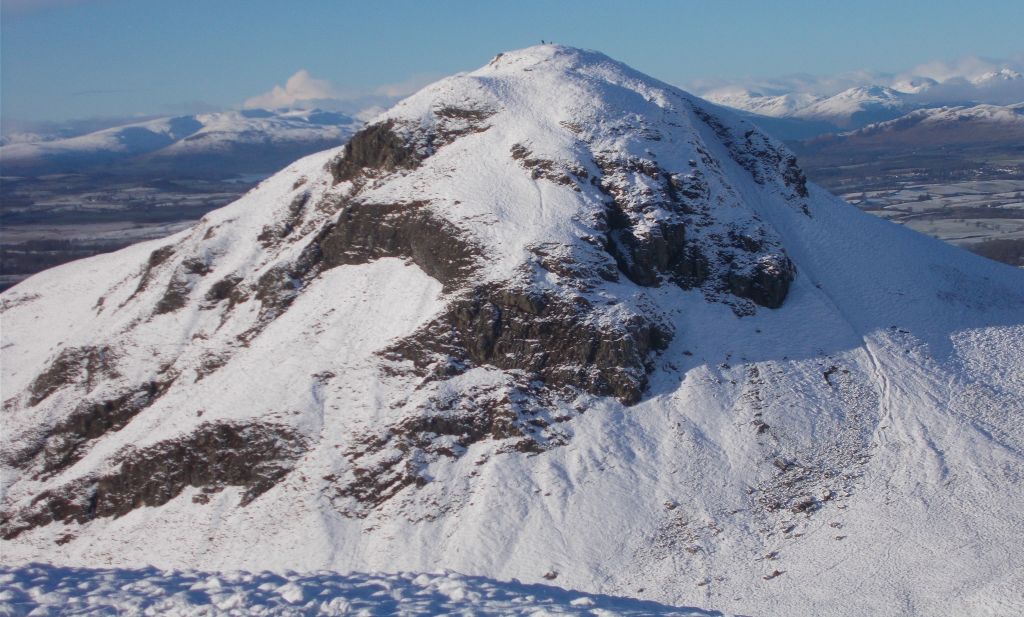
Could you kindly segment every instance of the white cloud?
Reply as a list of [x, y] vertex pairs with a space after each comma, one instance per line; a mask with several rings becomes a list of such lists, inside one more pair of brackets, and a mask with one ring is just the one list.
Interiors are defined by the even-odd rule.
[[247, 108], [267, 108], [271, 109], [292, 107], [305, 102], [319, 100], [336, 98], [335, 91], [328, 81], [313, 78], [306, 69], [301, 69], [287, 79], [284, 86], [276, 85], [269, 91], [257, 96], [247, 99], [243, 106]]
[[366, 119], [393, 105], [396, 101], [418, 90], [437, 79], [437, 74], [416, 74], [402, 81], [383, 85], [363, 90], [338, 88], [326, 80], [314, 78], [307, 70], [303, 69], [298, 71], [287, 80], [283, 86], [275, 85], [271, 90], [246, 100], [243, 105], [246, 108], [310, 108], [314, 107], [352, 114], [361, 119]]
[[987, 60], [973, 56], [968, 56], [950, 62], [944, 61], [935, 61], [923, 64], [911, 69], [908, 74], [931, 78], [941, 83], [955, 79], [961, 79], [972, 81], [987, 73], [996, 71], [1008, 65], [1007, 61]]

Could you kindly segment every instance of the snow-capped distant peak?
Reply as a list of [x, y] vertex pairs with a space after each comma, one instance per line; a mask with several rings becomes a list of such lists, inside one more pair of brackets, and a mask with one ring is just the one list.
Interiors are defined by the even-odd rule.
[[701, 97], [714, 103], [764, 116], [780, 118], [789, 116], [801, 109], [819, 101], [822, 97], [808, 93], [789, 93], [777, 95], [766, 95], [759, 92], [738, 88], [723, 88], [704, 92]]
[[908, 109], [907, 95], [892, 88], [876, 85], [849, 88], [835, 95], [797, 110], [792, 115], [799, 118], [828, 121], [840, 127], [844, 127], [872, 120], [885, 120], [899, 115]]
[[[763, 87], [724, 86], [702, 91], [703, 98], [721, 105], [764, 116], [829, 123], [834, 129], [849, 130], [892, 119], [915, 109], [957, 106], [969, 102], [1003, 105], [1019, 102], [1024, 98], [1024, 75], [1009, 66], [998, 68], [987, 62], [974, 61], [954, 70], [949, 67], [922, 66], [911, 72], [892, 75], [864, 72], [858, 74], [806, 80], [787, 78], [766, 81]], [[766, 126], [787, 127], [787, 123], [765, 123]]]
[[863, 86], [853, 87], [843, 91], [831, 97], [834, 100], [867, 101], [898, 101], [903, 99], [902, 94], [890, 87], [877, 85], [872, 85], [868, 86]]

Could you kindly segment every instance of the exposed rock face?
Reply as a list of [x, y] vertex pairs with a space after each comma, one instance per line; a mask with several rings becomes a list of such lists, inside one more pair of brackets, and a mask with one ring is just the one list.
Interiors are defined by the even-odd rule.
[[481, 251], [457, 228], [426, 208], [426, 203], [387, 205], [353, 202], [344, 206], [334, 225], [325, 233], [319, 243], [319, 250], [322, 256], [321, 268], [327, 269], [348, 264], [360, 264], [384, 257], [400, 257], [412, 260], [429, 275], [451, 288], [470, 278], [476, 268]]
[[33, 499], [31, 505], [17, 512], [5, 512], [0, 520], [1, 536], [8, 541], [28, 529], [58, 521], [85, 523], [95, 518], [121, 516], [136, 508], [161, 506], [177, 496], [187, 487], [202, 488], [207, 493], [220, 491], [227, 486], [245, 487], [240, 505], [245, 505], [275, 485], [291, 468], [295, 460], [308, 447], [304, 439], [287, 428], [263, 424], [236, 425], [219, 423], [201, 425], [186, 437], [157, 443], [143, 448], [129, 448], [115, 455], [116, 470], [78, 479], [55, 490], [44, 491]]
[[33, 380], [29, 387], [28, 405], [32, 406], [37, 405], [59, 389], [70, 384], [80, 384], [90, 390], [92, 385], [104, 376], [112, 377], [117, 375], [114, 353], [109, 346], [99, 347], [86, 346], [79, 348], [72, 347], [63, 349], [46, 369]]
[[415, 147], [408, 143], [394, 131], [395, 124], [392, 120], [378, 124], [372, 125], [354, 134], [343, 148], [344, 155], [338, 158], [331, 168], [335, 182], [339, 182], [352, 180], [369, 169], [377, 170], [384, 173], [400, 168], [409, 169], [417, 166], [421, 158]]
[[514, 144], [510, 150], [512, 158], [520, 162], [522, 166], [530, 171], [533, 178], [538, 179], [542, 178], [566, 186], [572, 187], [577, 191], [581, 190], [574, 184], [574, 179], [581, 181], [587, 180], [589, 176], [585, 168], [577, 163], [568, 164], [548, 159], [534, 157], [529, 149], [521, 144]]
[[[771, 231], [761, 224], [755, 214], [745, 227], [731, 225], [718, 231], [708, 183], [701, 171], [694, 169], [688, 174], [672, 173], [661, 168], [653, 160], [638, 158], [619, 160], [600, 157], [595, 160], [602, 171], [599, 186], [611, 199], [607, 211], [607, 249], [625, 275], [634, 283], [644, 286], [657, 286], [669, 280], [685, 289], [701, 287], [712, 297], [724, 297], [739, 313], [748, 314], [754, 311], [751, 305], [729, 301], [729, 295], [773, 309], [782, 304], [795, 273], [794, 266]], [[651, 210], [659, 213], [652, 223]]]
[[168, 245], [155, 250], [151, 253], [145, 265], [136, 288], [135, 294], [145, 291], [148, 287], [156, 274], [157, 269], [169, 259], [174, 256], [175, 251], [175, 247]]
[[777, 308], [781, 306], [788, 292], [789, 286], [795, 273], [795, 269], [791, 261], [783, 255], [770, 255], [762, 258], [751, 268], [746, 271], [734, 272], [730, 275], [730, 291], [738, 296], [748, 298], [761, 305], [771, 308]]
[[174, 381], [175, 376], [169, 375], [159, 380], [150, 381], [137, 388], [116, 392], [112, 396], [98, 400], [84, 397], [68, 416], [55, 425], [43, 438], [33, 443], [25, 444], [22, 449], [12, 452], [12, 462], [46, 476], [62, 471], [78, 461], [84, 454], [89, 443], [123, 427], [135, 416], [158, 399]]
[[806, 177], [797, 164], [796, 157], [776, 145], [764, 134], [754, 129], [747, 129], [740, 135], [706, 110], [693, 105], [693, 113], [713, 129], [734, 160], [750, 173], [756, 182], [763, 184], [774, 175], [780, 175], [785, 185], [790, 188], [796, 197], [807, 197]]
[[356, 436], [351, 446], [344, 454], [351, 466], [345, 477], [331, 476], [326, 478], [333, 486], [333, 500], [339, 512], [350, 518], [365, 518], [408, 486], [424, 487], [430, 480], [427, 470], [430, 462], [440, 458], [455, 459], [464, 455], [472, 444], [486, 440], [503, 441], [502, 451], [534, 453], [565, 444], [568, 438], [556, 426], [578, 414], [580, 410], [571, 408], [548, 388], [522, 378], [506, 377], [497, 383], [469, 388], [458, 394], [437, 392], [403, 420]]
[[417, 168], [420, 162], [439, 148], [467, 134], [487, 130], [485, 122], [494, 112], [483, 108], [478, 109], [443, 106], [434, 111], [431, 124], [427, 126], [389, 120], [373, 124], [353, 135], [344, 147], [342, 155], [331, 163], [330, 168], [335, 182], [353, 181], [368, 173], [376, 176], [397, 170]]
[[412, 336], [392, 346], [389, 352], [412, 361], [427, 374], [440, 375], [458, 373], [460, 368], [483, 365], [522, 372], [553, 387], [571, 387], [600, 396], [614, 396], [626, 404], [636, 403], [644, 392], [650, 353], [663, 348], [671, 337], [671, 330], [636, 313], [611, 326], [601, 323], [600, 312], [581, 296], [569, 301], [557, 295], [530, 290], [491, 286], [476, 288], [453, 300], [443, 314]]

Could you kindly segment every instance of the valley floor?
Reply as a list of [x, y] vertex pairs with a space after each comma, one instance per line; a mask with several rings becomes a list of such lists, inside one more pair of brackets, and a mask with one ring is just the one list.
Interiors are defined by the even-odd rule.
[[948, 183], [898, 185], [885, 189], [845, 193], [841, 195], [845, 200], [868, 212], [998, 261], [1024, 267], [1024, 180], [980, 180]]
[[167, 236], [193, 225], [201, 216], [238, 198], [263, 177], [242, 177], [234, 179], [214, 180], [185, 178], [166, 180], [155, 174], [145, 178], [99, 176], [84, 174], [62, 174], [42, 177], [0, 177], [0, 292], [33, 274], [73, 260], [118, 250], [135, 243]]

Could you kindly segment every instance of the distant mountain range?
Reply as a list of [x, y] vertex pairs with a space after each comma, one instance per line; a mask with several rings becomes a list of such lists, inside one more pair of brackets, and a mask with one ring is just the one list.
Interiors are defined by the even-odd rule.
[[945, 148], [977, 145], [992, 146], [999, 145], [1024, 148], [1024, 102], [1015, 105], [1003, 106], [992, 105], [954, 106], [914, 110], [895, 119], [871, 124], [856, 130], [820, 137], [810, 141], [811, 145], [833, 148], [888, 148], [899, 146], [906, 148], [929, 147]]
[[873, 119], [890, 119], [912, 107], [905, 94], [884, 86], [851, 87], [831, 97], [822, 97], [807, 93], [789, 93], [778, 95], [766, 95], [746, 90], [730, 90], [722, 92], [713, 92], [705, 95], [708, 100], [735, 109], [773, 118], [794, 118], [827, 122], [838, 129], [862, 124]]
[[[804, 139], [817, 134], [854, 130], [872, 124], [895, 119], [915, 110], [1014, 103], [1024, 100], [1024, 75], [1008, 67], [981, 74], [970, 79], [958, 77], [941, 82], [928, 77], [906, 76], [891, 80], [888, 85], [868, 84], [846, 88], [836, 93], [825, 95], [809, 92], [727, 86], [704, 91], [701, 95], [711, 102], [755, 115], [763, 127], [784, 139]], [[1012, 98], [1018, 90], [1021, 95], [1016, 99]]]
[[175, 174], [226, 176], [234, 174], [272, 173], [298, 157], [342, 144], [363, 123], [349, 115], [321, 110], [277, 110], [248, 109], [242, 110], [154, 119], [105, 129], [74, 137], [48, 140], [40, 139], [0, 145], [0, 164], [4, 175], [91, 172], [122, 174], [161, 172]]

